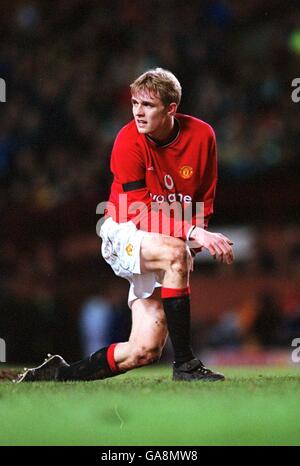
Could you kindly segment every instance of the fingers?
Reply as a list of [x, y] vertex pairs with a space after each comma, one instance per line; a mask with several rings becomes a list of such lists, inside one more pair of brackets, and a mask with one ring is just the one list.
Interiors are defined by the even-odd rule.
[[229, 245], [233, 245], [234, 243], [229, 238], [224, 235], [220, 233], [219, 236], [223, 238], [221, 239], [224, 239]]
[[234, 256], [232, 251], [231, 253], [227, 254], [226, 255], [222, 253], [223, 254], [217, 254], [213, 255], [214, 260], [216, 260], [221, 263], [225, 263], [229, 265], [234, 262]]
[[225, 252], [224, 251], [221, 258], [221, 262], [224, 263], [230, 264], [234, 261], [234, 257], [232, 248], [230, 246], [230, 249]]
[[232, 249], [231, 250], [229, 257], [229, 261], [226, 263], [230, 264], [234, 262], [234, 253]]
[[233, 250], [232, 248], [233, 242], [229, 238], [222, 234], [218, 233], [212, 233], [206, 232], [204, 246], [215, 259], [222, 263], [231, 264], [234, 260]]
[[216, 256], [216, 251], [213, 245], [209, 245], [208, 248], [209, 252], [212, 256]]
[[217, 241], [209, 250], [212, 250], [212, 254], [214, 258], [215, 259], [216, 259], [221, 263], [225, 263], [230, 264], [234, 261], [234, 257], [233, 252], [231, 245], [226, 241], [222, 238]]

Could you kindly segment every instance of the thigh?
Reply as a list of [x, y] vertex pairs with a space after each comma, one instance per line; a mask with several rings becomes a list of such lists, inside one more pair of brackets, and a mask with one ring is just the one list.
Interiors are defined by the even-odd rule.
[[162, 349], [165, 344], [168, 333], [166, 322], [165, 315], [160, 297], [160, 290], [156, 290], [150, 298], [135, 300], [132, 305], [132, 328], [129, 340], [130, 343], [137, 347], [152, 348], [158, 348]]

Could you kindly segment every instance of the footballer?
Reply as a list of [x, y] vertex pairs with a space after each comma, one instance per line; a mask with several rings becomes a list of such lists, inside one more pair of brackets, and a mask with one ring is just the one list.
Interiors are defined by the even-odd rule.
[[[129, 280], [128, 304], [132, 313], [132, 326], [129, 339], [125, 342], [117, 342], [99, 350], [82, 360], [69, 365], [60, 355], [50, 356], [41, 366], [26, 370], [19, 376], [17, 382], [45, 380], [65, 381], [70, 380], [95, 380], [115, 376], [159, 360], [169, 334], [174, 352], [173, 381], [223, 381], [224, 376], [207, 368], [196, 356], [191, 345], [191, 327], [189, 277], [192, 272], [194, 254], [204, 249], [221, 262], [231, 264], [234, 260], [231, 240], [222, 234], [209, 232], [207, 228], [213, 209], [217, 179], [217, 158], [215, 134], [210, 125], [194, 117], [178, 113], [182, 90], [178, 79], [168, 70], [157, 68], [145, 72], [130, 85], [133, 119], [121, 129], [116, 138], [111, 155], [112, 186], [106, 214], [101, 222], [102, 255], [117, 276]], [[176, 204], [173, 210], [160, 208], [164, 205], [171, 207]], [[124, 210], [124, 198], [127, 204]]]

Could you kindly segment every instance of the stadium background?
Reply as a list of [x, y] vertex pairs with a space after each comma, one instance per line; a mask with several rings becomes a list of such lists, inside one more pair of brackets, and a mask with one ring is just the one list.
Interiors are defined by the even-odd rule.
[[96, 234], [96, 204], [107, 199], [110, 185], [109, 162], [111, 147], [117, 131], [131, 118], [128, 85], [137, 75], [152, 66], [167, 67], [177, 75], [183, 86], [183, 100], [179, 111], [192, 114], [210, 123], [216, 130], [219, 159], [219, 180], [214, 216], [210, 225], [211, 230], [231, 233], [235, 241], [237, 260], [232, 267], [221, 266], [204, 257], [197, 262], [191, 283], [192, 288], [193, 338], [198, 351], [221, 349], [223, 355], [245, 354], [257, 361], [263, 351], [271, 349], [274, 356], [281, 347], [288, 352], [293, 338], [300, 337], [300, 303], [299, 280], [300, 265], [299, 204], [299, 163], [300, 105], [291, 100], [291, 81], [300, 74], [300, 8], [298, 2], [260, 1], [117, 0], [111, 1], [1, 1], [0, 30], [0, 75], [7, 83], [7, 101], [0, 104], [0, 203], [1, 219], [0, 242], [0, 337], [6, 340], [8, 363], [39, 362], [46, 352], [61, 352], [67, 360], [78, 359], [87, 350], [81, 337], [89, 318], [94, 330], [101, 315], [100, 328], [108, 330], [100, 338], [114, 341], [125, 338], [131, 321], [126, 305], [127, 282], [115, 278], [100, 256], [100, 240]]

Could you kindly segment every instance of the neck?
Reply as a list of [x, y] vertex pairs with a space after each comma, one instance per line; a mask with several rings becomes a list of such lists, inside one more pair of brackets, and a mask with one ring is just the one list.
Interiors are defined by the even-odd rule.
[[161, 145], [171, 140], [176, 137], [178, 130], [178, 124], [174, 117], [171, 117], [166, 123], [166, 124], [159, 132], [155, 132], [155, 134], [148, 134], [147, 136], [155, 142]]

